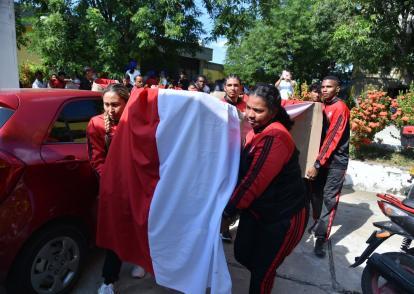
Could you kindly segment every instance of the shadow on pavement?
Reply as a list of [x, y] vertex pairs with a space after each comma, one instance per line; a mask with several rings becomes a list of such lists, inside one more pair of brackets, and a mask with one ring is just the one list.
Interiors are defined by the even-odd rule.
[[334, 221], [334, 226], [340, 226], [340, 228], [332, 234], [330, 238], [334, 245], [338, 243], [345, 237], [351, 234], [356, 230], [363, 226], [367, 221], [374, 213], [371, 211], [368, 203], [362, 203], [354, 204], [339, 202], [337, 215]]
[[356, 192], [352, 187], [344, 187], [341, 192], [341, 197], [347, 195], [352, 194]]

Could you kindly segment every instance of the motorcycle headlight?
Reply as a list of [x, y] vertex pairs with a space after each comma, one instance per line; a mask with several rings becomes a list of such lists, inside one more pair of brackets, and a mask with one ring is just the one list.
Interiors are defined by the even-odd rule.
[[393, 205], [390, 204], [390, 203], [382, 201], [379, 201], [378, 203], [382, 211], [386, 216], [393, 217], [401, 217], [408, 216], [408, 214], [402, 210]]

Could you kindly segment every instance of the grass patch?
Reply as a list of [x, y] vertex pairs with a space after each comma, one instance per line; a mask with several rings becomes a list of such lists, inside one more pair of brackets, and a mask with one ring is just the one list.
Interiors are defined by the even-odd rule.
[[351, 159], [359, 160], [369, 162], [382, 164], [399, 167], [408, 168], [414, 167], [414, 149], [406, 149], [399, 151], [388, 149], [374, 145], [367, 145], [361, 146], [360, 150], [355, 150], [355, 148], [351, 145], [350, 155]]

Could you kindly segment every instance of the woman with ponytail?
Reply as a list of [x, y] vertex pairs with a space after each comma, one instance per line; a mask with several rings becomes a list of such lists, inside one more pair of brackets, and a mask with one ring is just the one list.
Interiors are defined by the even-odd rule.
[[[102, 174], [103, 169], [112, 138], [116, 131], [117, 126], [129, 98], [129, 91], [123, 84], [110, 84], [103, 92], [103, 99], [104, 113], [91, 118], [87, 128], [88, 150], [89, 158], [91, 165], [96, 172], [99, 179]], [[97, 293], [115, 293], [114, 284], [118, 279], [122, 263], [114, 251], [107, 249], [102, 274], [104, 281]], [[131, 273], [132, 277], [141, 278], [145, 275], [145, 270], [139, 266], [134, 266]]]
[[226, 227], [239, 214], [240, 220], [234, 246], [235, 258], [251, 272], [250, 288], [249, 293], [254, 294], [263, 293], [271, 293], [277, 269], [300, 241], [307, 225], [309, 210], [298, 160], [298, 152], [289, 130], [293, 124], [285, 110], [281, 105], [281, 98], [279, 92], [274, 86], [262, 85], [256, 88], [247, 99], [246, 116], [252, 128], [244, 141], [241, 158], [238, 183], [223, 213], [222, 229]]

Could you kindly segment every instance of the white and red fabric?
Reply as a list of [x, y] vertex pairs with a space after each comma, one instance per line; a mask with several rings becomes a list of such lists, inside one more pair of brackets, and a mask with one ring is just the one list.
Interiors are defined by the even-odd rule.
[[[157, 284], [189, 294], [205, 293], [206, 287], [211, 287], [211, 293], [231, 293], [231, 281], [219, 233], [222, 213], [233, 191], [237, 181], [241, 142], [239, 120], [236, 108], [209, 95], [198, 92], [157, 89], [140, 89], [132, 94], [119, 123], [108, 153], [101, 177], [97, 237], [97, 245], [115, 251], [122, 260], [137, 264], [154, 274]], [[285, 106], [293, 118], [308, 108], [308, 103]]]
[[308, 108], [312, 106], [313, 102], [306, 101], [288, 100], [284, 100], [282, 104], [282, 105], [286, 110], [292, 120], [293, 120], [308, 109]]
[[114, 250], [122, 260], [143, 266], [148, 271], [153, 273], [158, 284], [186, 293], [205, 293], [206, 287], [211, 287], [211, 293], [231, 293], [231, 282], [219, 233], [222, 212], [236, 185], [240, 151], [240, 132], [238, 114], [235, 108], [204, 93], [156, 89], [143, 89], [134, 93], [125, 109], [110, 147], [102, 175], [98, 219], [97, 244], [102, 247]]
[[111, 84], [116, 84], [120, 82], [117, 80], [108, 79], [102, 78], [98, 78], [97, 80], [96, 78], [92, 84], [92, 86], [91, 90], [93, 91], [102, 92]]

